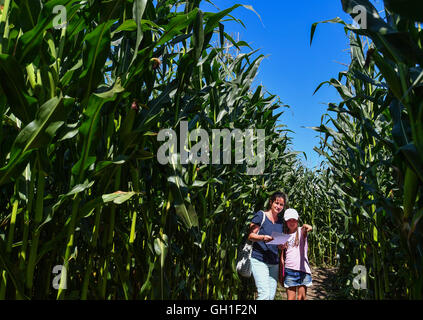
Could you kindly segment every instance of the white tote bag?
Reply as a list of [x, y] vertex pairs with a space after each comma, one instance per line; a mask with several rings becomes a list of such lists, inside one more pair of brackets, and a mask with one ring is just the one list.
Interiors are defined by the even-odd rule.
[[[252, 272], [251, 271], [251, 262], [250, 260], [252, 251], [253, 243], [247, 239], [242, 249], [238, 252], [237, 264], [236, 267], [237, 271], [241, 276], [246, 277], [251, 277]], [[265, 219], [265, 214], [263, 211], [263, 216], [258, 233], [258, 235], [260, 231]]]

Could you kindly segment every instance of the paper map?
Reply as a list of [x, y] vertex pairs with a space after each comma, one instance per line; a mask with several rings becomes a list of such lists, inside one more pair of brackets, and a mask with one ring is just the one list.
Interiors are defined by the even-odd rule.
[[291, 235], [289, 234], [280, 233], [276, 232], [272, 232], [271, 236], [273, 237], [273, 240], [269, 242], [268, 242], [265, 244], [272, 245], [281, 245], [286, 243], [289, 239]]

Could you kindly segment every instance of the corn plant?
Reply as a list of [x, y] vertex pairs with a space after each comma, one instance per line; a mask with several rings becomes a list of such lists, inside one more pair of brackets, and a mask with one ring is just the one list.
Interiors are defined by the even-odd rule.
[[[422, 272], [422, 226], [420, 222], [423, 213], [421, 193], [422, 189], [422, 136], [421, 126], [423, 105], [421, 93], [423, 73], [420, 66], [423, 56], [421, 41], [422, 32], [418, 23], [423, 17], [417, 13], [421, 4], [416, 1], [408, 1], [408, 6], [392, 1], [385, 1], [386, 19], [381, 18], [373, 5], [369, 1], [361, 0], [350, 1], [342, 0], [343, 9], [355, 19], [357, 12], [354, 8], [359, 5], [365, 8], [367, 27], [360, 28], [350, 25], [338, 18], [327, 22], [343, 24], [350, 38], [351, 62], [348, 71], [340, 73], [338, 79], [331, 79], [328, 83], [336, 89], [343, 100], [340, 104], [330, 104], [328, 108], [335, 116], [328, 114], [326, 118], [332, 127], [323, 122], [316, 130], [325, 134], [320, 147], [315, 150], [327, 158], [334, 182], [334, 200], [340, 207], [334, 212], [343, 216], [345, 222], [338, 248], [340, 256], [340, 276], [345, 280], [344, 284], [351, 284], [351, 271], [354, 265], [361, 264], [368, 268], [370, 289], [363, 294], [347, 288], [345, 294], [376, 299], [399, 298], [421, 299], [423, 290]], [[312, 26], [312, 39], [317, 25]]]
[[[224, 45], [229, 43], [238, 51], [250, 49], [245, 42], [235, 40], [226, 33], [223, 22], [240, 4], [214, 13], [201, 11], [199, 0], [175, 0], [159, 1], [143, 0], [81, 1], [77, 0], [23, 1], [4, 0], [0, 22], [0, 299], [232, 299], [252, 296], [252, 291], [245, 295], [235, 268], [235, 260], [247, 220], [256, 208], [264, 203], [271, 190], [269, 183], [277, 158], [288, 151], [289, 139], [277, 127], [279, 101], [260, 86], [253, 88], [253, 81], [263, 57], [252, 51], [234, 56], [228, 53]], [[246, 165], [160, 164], [156, 158], [160, 143], [157, 139], [158, 132], [164, 128], [178, 131], [186, 120], [190, 129], [266, 129], [266, 175], [254, 177], [245, 174]], [[65, 10], [67, 19], [57, 26], [58, 9]], [[54, 271], [56, 266], [61, 266], [62, 273]]]

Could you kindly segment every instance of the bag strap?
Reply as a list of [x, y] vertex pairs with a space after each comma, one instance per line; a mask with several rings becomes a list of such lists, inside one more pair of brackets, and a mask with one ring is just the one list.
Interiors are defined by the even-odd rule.
[[266, 215], [265, 217], [265, 213], [266, 212], [262, 211], [263, 212], [263, 216], [260, 226], [259, 230], [257, 234], [259, 234], [260, 231], [263, 224], [264, 224], [265, 219]]

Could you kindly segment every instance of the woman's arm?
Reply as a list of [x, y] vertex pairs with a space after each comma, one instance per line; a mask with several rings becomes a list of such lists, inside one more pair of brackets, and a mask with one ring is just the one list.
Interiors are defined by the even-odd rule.
[[259, 235], [258, 232], [260, 228], [259, 226], [253, 223], [251, 223], [250, 226], [250, 232], [248, 238], [250, 241], [255, 242], [261, 241], [268, 242], [274, 239], [272, 237], [268, 235]]

